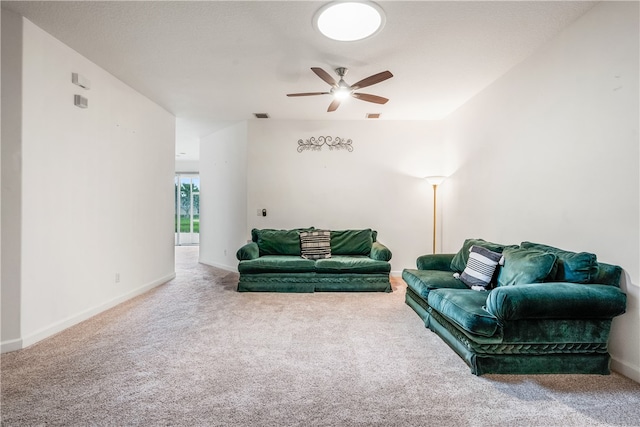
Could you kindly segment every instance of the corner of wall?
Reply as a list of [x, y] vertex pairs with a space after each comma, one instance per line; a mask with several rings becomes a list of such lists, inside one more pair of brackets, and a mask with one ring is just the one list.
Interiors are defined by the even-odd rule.
[[1, 90], [2, 94], [1, 109], [1, 137], [2, 141], [0, 157], [1, 183], [1, 230], [0, 243], [1, 273], [1, 348], [2, 352], [15, 350], [21, 348], [21, 256], [22, 220], [21, 216], [22, 206], [21, 196], [22, 176], [22, 76], [23, 18], [12, 12], [3, 9], [1, 19]]
[[199, 257], [201, 263], [233, 271], [236, 264], [235, 253], [246, 239], [247, 231], [247, 151], [249, 127], [246, 121], [235, 123], [201, 139], [200, 148], [201, 210], [200, 246]]

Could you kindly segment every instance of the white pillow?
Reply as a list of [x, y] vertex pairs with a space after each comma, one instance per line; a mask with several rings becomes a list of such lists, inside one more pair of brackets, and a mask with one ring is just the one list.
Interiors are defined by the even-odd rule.
[[494, 273], [498, 264], [502, 265], [504, 261], [502, 254], [492, 251], [480, 246], [473, 245], [470, 249], [470, 254], [465, 270], [459, 275], [454, 273], [454, 277], [458, 278], [464, 283], [472, 289], [477, 290], [486, 290], [489, 286]]
[[306, 259], [322, 259], [331, 257], [330, 235], [330, 231], [320, 230], [314, 231], [300, 232], [301, 256]]

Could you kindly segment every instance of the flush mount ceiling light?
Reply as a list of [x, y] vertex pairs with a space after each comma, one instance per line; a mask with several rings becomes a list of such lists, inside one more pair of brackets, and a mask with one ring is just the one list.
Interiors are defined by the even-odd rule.
[[354, 41], [364, 39], [373, 35], [381, 30], [384, 25], [385, 21], [384, 13], [380, 7], [374, 3], [370, 2], [335, 2], [327, 4], [323, 7], [315, 14], [313, 22], [315, 27], [325, 36], [334, 40], [341, 41]]

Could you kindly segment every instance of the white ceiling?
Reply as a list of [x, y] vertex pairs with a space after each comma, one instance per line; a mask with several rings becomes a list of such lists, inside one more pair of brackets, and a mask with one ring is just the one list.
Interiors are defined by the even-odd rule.
[[[426, 120], [443, 118], [525, 58], [592, 7], [594, 2], [485, 1], [378, 1], [386, 15], [386, 25], [380, 33], [366, 40], [354, 42], [337, 42], [325, 38], [314, 30], [312, 20], [314, 13], [328, 2], [304, 1], [40, 1], [3, 1], [1, 6], [17, 12], [177, 116], [177, 157], [183, 159], [197, 159], [199, 138], [234, 121], [253, 119], [253, 113], [268, 113], [272, 119], [365, 120], [365, 113], [381, 113], [381, 120]], [[326, 113], [330, 96], [291, 98], [286, 93], [328, 90], [328, 85], [310, 71], [310, 67], [320, 67], [331, 73], [339, 65], [350, 69], [345, 81], [351, 84], [374, 73], [389, 69], [395, 76], [363, 91], [390, 98], [388, 104], [382, 105], [351, 99], [334, 112]]]

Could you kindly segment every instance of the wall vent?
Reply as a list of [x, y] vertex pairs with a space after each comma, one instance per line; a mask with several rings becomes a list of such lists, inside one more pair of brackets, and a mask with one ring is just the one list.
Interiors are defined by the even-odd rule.
[[366, 118], [371, 119], [376, 119], [380, 118], [381, 113], [367, 113], [366, 116]]
[[269, 118], [269, 115], [266, 113], [254, 113], [254, 116], [259, 119], [265, 119]]

